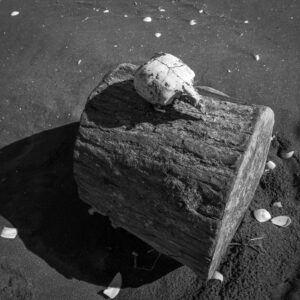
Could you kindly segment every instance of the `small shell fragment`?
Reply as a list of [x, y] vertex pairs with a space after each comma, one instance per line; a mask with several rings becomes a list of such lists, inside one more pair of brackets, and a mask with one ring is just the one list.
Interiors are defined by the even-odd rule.
[[273, 170], [276, 166], [276, 164], [272, 161], [271, 160], [266, 163], [266, 167], [271, 170]]
[[146, 17], [142, 20], [145, 22], [152, 22], [152, 18], [150, 17]]
[[4, 227], [6, 226], [4, 226], [1, 233], [1, 237], [4, 238], [9, 239], [13, 239], [17, 236], [17, 232], [18, 233], [16, 228]]
[[284, 159], [288, 159], [292, 157], [294, 155], [294, 151], [284, 152], [286, 151], [281, 151], [280, 153], [280, 157]]
[[290, 217], [286, 216], [278, 216], [273, 218], [272, 217], [271, 222], [274, 224], [281, 227], [286, 227], [290, 225], [291, 223], [292, 222]]
[[161, 12], [165, 12], [166, 10], [164, 8], [160, 7], [158, 7], [158, 10]]
[[255, 60], [258, 61], [260, 60], [260, 55], [259, 54], [255, 54], [254, 57]]
[[111, 12], [107, 9], [106, 9], [102, 12], [104, 13], [108, 13]]
[[275, 202], [274, 201], [273, 206], [276, 207], [282, 208], [283, 207], [281, 202], [279, 201]]
[[224, 276], [219, 272], [217, 271], [216, 270], [211, 278], [212, 279], [220, 280], [222, 283], [224, 279]]
[[122, 276], [120, 272], [118, 272], [113, 279], [109, 285], [103, 292], [103, 294], [104, 294], [110, 298], [110, 299], [114, 299], [119, 293], [122, 285]]
[[201, 89], [203, 89], [209, 92], [217, 94], [225, 97], [229, 97], [228, 95], [222, 92], [211, 87], [205, 86], [197, 86]]
[[155, 32], [155, 37], [159, 38], [159, 36], [160, 38], [162, 34], [158, 32], [156, 34]]
[[192, 19], [192, 21], [191, 19], [189, 23], [192, 27], [193, 26], [197, 24], [196, 20]]
[[265, 209], [258, 209], [254, 211], [254, 217], [257, 218], [255, 219], [261, 223], [266, 222], [271, 219], [271, 214]]
[[18, 11], [13, 11], [13, 13], [12, 11], [10, 15], [13, 17], [18, 15], [21, 13]]

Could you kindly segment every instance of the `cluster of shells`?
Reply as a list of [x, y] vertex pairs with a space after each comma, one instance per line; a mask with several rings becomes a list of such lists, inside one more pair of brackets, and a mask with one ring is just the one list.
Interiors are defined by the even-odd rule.
[[[286, 227], [290, 225], [292, 221], [290, 217], [285, 215], [273, 217], [273, 219], [270, 213], [270, 212], [265, 209], [261, 208], [256, 210], [253, 212], [255, 219], [261, 223], [269, 221], [269, 220], [274, 224], [281, 227]], [[292, 158], [295, 152], [294, 150], [293, 150], [289, 147], [285, 148], [280, 149], [279, 153], [279, 157], [282, 159], [288, 159]], [[270, 160], [266, 162], [266, 167], [265, 171], [268, 172], [274, 170], [276, 167], [276, 163]], [[282, 202], [278, 201], [273, 203], [273, 206], [278, 208], [282, 208]], [[271, 139], [272, 142], [276, 137], [274, 134]]]
[[[286, 227], [290, 225], [291, 223], [291, 219], [290, 217], [285, 215], [273, 217], [273, 219], [271, 215], [266, 209], [260, 208], [262, 209], [257, 209], [254, 211], [254, 215], [255, 219], [261, 223], [262, 223], [266, 222], [270, 220], [273, 224], [282, 227]], [[280, 207], [281, 203], [280, 205], [279, 202], [276, 202], [272, 205], [279, 207]], [[276, 203], [278, 205], [273, 205]]]
[[[292, 148], [291, 150], [288, 146], [288, 148], [285, 149], [285, 148], [280, 149], [279, 153], [279, 157], [284, 160], [292, 158], [294, 156], [295, 152]], [[271, 160], [268, 160], [266, 164], [266, 166], [265, 171], [268, 172], [275, 169], [276, 167], [276, 163]], [[274, 134], [271, 138], [271, 142], [272, 141], [277, 138], [276, 137]]]

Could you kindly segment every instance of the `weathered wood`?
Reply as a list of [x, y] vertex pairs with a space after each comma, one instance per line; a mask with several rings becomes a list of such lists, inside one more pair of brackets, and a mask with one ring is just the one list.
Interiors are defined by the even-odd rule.
[[132, 81], [136, 66], [129, 64], [123, 64], [107, 75], [91, 94], [82, 115], [74, 152], [74, 171], [80, 197], [103, 214], [109, 216], [113, 225], [122, 227], [136, 235], [158, 250], [189, 266], [203, 278], [210, 278], [216, 269], [250, 202], [263, 172], [274, 121], [273, 111], [267, 107], [238, 103], [233, 99], [206, 92], [205, 103], [206, 114], [203, 114], [189, 104], [178, 101], [164, 113], [155, 112], [150, 104], [136, 94]]

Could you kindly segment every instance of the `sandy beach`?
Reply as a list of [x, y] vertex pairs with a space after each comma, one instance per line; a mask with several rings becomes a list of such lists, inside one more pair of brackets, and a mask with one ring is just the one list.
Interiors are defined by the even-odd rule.
[[[103, 291], [117, 272], [121, 272], [123, 279], [122, 289], [116, 299], [124, 300], [268, 299], [300, 299], [300, 130], [299, 75], [300, 63], [299, 18], [300, 4], [295, 1], [178, 1], [107, 1], [93, 0], [71, 1], [34, 1], [0, 0], [0, 229], [5, 226], [18, 228], [17, 239], [0, 239], [0, 299], [104, 299]], [[146, 61], [156, 52], [169, 52], [179, 57], [196, 72], [195, 85], [209, 86], [248, 103], [270, 106], [275, 112], [274, 138], [268, 156], [278, 165], [275, 169], [264, 174], [252, 202], [220, 266], [220, 271], [224, 276], [223, 284], [216, 280], [202, 281], [188, 268], [154, 250], [150, 246], [124, 230], [112, 228], [108, 219], [98, 214], [89, 215], [88, 206], [79, 199], [73, 175], [73, 148], [79, 120], [89, 94], [107, 72], [121, 63], [128, 62], [138, 65]], [[253, 210], [264, 207], [274, 215], [290, 215], [293, 224], [286, 228], [279, 228], [270, 222], [261, 224], [254, 219]], [[290, 159], [281, 159], [278, 152], [285, 138], [290, 142], [296, 154]], [[139, 268], [134, 267], [132, 252], [139, 253]], [[274, 207], [273, 202], [282, 202], [282, 208]], [[151, 17], [152, 22], [143, 22], [144, 17]]]

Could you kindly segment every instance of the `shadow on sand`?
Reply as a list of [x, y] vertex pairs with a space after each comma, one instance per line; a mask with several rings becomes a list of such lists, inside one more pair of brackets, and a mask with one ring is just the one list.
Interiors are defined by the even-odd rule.
[[153, 281], [179, 267], [180, 264], [165, 256], [161, 256], [152, 271], [134, 268], [132, 252], [138, 253], [138, 265], [150, 269], [159, 254], [142, 241], [122, 229], [113, 229], [106, 217], [88, 214], [88, 206], [81, 201], [78, 197], [76, 184], [73, 178], [73, 147], [79, 123], [74, 123], [51, 130], [42, 132], [9, 145], [0, 150], [0, 213], [17, 228], [20, 236], [27, 248], [45, 260], [49, 265], [68, 278], [74, 278], [106, 286], [117, 271], [123, 274], [123, 287], [136, 287]]

